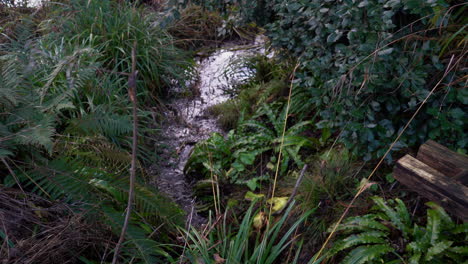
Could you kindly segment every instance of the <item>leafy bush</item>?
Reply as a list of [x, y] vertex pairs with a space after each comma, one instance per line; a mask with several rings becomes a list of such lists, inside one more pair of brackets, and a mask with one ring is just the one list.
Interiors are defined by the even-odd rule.
[[[268, 105], [263, 105], [253, 118], [242, 123], [237, 131], [231, 130], [225, 139], [221, 134], [214, 134], [211, 138], [196, 145], [186, 165], [186, 173], [195, 172], [201, 173], [204, 176], [208, 176], [212, 173], [216, 174], [220, 179], [228, 183], [245, 183], [254, 191], [257, 187], [257, 181], [269, 177], [265, 176], [255, 177], [256, 171], [252, 170], [260, 158], [268, 158], [266, 167], [271, 171], [274, 171], [279, 150], [282, 140], [283, 129], [286, 112], [286, 107], [279, 112]], [[316, 140], [300, 134], [309, 128], [311, 122], [301, 122], [287, 128], [284, 137], [283, 152], [282, 159], [280, 163], [280, 174], [284, 175], [292, 160], [297, 166], [302, 166], [303, 162], [299, 154], [300, 148], [310, 148], [316, 145]]]
[[[437, 35], [434, 31], [426, 30], [429, 19], [425, 18], [419, 21], [416, 19], [429, 15], [437, 18], [437, 25], [444, 25], [450, 20], [450, 14], [443, 16], [447, 6], [443, 1], [325, 1], [314, 0], [298, 1], [293, 3], [277, 0], [275, 4], [275, 10], [278, 17], [268, 28], [268, 33], [272, 40], [273, 45], [301, 58], [301, 67], [296, 76], [292, 112], [304, 115], [304, 111], [310, 114], [320, 113], [321, 122], [317, 124], [319, 128], [333, 128], [333, 131], [342, 131], [340, 139], [355, 153], [368, 159], [382, 156], [388, 145], [392, 142], [435, 84], [442, 76], [441, 72], [447, 62], [438, 58], [440, 47], [431, 37]], [[466, 102], [466, 89], [462, 89], [463, 82], [457, 82], [463, 75], [460, 63], [444, 80], [449, 84], [437, 89], [427, 102], [417, 119], [412, 122], [407, 131], [394, 150], [420, 143], [429, 138], [434, 139], [454, 148], [465, 148], [466, 142], [463, 131]]]
[[340, 263], [461, 263], [468, 258], [468, 247], [467, 242], [468, 228], [466, 224], [460, 225], [454, 223], [441, 207], [431, 202], [426, 205], [431, 208], [427, 210], [426, 226], [421, 226], [411, 220], [411, 216], [403, 202], [398, 199], [388, 201], [389, 205], [381, 197], [374, 197], [373, 200], [376, 205], [373, 213], [361, 216], [351, 217], [337, 228], [341, 235], [329, 252], [329, 257], [342, 252], [347, 254]]

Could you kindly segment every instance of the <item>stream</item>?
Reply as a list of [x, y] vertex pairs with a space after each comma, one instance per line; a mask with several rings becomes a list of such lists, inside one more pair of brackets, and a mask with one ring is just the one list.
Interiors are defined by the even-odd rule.
[[160, 191], [180, 205], [187, 215], [187, 223], [199, 227], [206, 220], [196, 212], [195, 207], [197, 201], [193, 194], [191, 186], [191, 180], [184, 175], [184, 168], [194, 146], [197, 142], [209, 138], [213, 132], [224, 133], [217, 123], [217, 118], [207, 113], [208, 107], [227, 101], [230, 97], [224, 93], [225, 87], [230, 87], [250, 77], [247, 69], [240, 69], [227, 73], [225, 69], [230, 69], [230, 65], [242, 59], [252, 55], [265, 53], [265, 38], [258, 35], [254, 42], [248, 45], [236, 45], [228, 43], [207, 57], [203, 58], [198, 58], [197, 67], [198, 80], [192, 90], [196, 90], [196, 96], [187, 97], [182, 89], [174, 89], [173, 99], [167, 105], [168, 109], [165, 113], [165, 120], [161, 128], [160, 146], [164, 146], [161, 157], [164, 161], [157, 169], [158, 173], [154, 183]]

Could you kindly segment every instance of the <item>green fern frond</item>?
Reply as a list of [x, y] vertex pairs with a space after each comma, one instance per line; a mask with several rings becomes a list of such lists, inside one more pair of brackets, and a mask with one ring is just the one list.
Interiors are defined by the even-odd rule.
[[16, 62], [8, 59], [8, 56], [2, 56], [0, 59], [0, 105], [6, 106], [4, 105], [17, 106], [20, 96], [18, 93], [17, 87], [20, 82], [20, 78], [17, 70], [18, 66]]
[[334, 255], [339, 252], [355, 246], [369, 244], [384, 244], [389, 242], [385, 238], [389, 234], [385, 232], [375, 231], [364, 232], [359, 234], [351, 235], [335, 244], [329, 252], [328, 255]]
[[[158, 224], [162, 222], [169, 223], [174, 223], [178, 225], [183, 225], [183, 216], [184, 214], [182, 210], [178, 208], [176, 204], [170, 202], [164, 197], [158, 194], [157, 190], [153, 189], [148, 186], [144, 186], [140, 184], [136, 184], [135, 189], [135, 207], [138, 217], [142, 218], [147, 222]], [[95, 178], [90, 181], [91, 184], [108, 193], [114, 201], [116, 201], [122, 208], [126, 205], [128, 197], [128, 182], [125, 180], [113, 180], [111, 179], [107, 180], [100, 178]]]
[[[153, 240], [149, 239], [147, 233], [133, 221], [130, 222], [126, 234], [126, 241], [123, 245], [122, 252], [122, 257], [128, 260], [126, 262], [135, 257], [140, 257], [144, 262], [142, 263], [168, 263], [165, 261], [172, 261], [170, 256], [159, 243]], [[102, 208], [103, 213], [106, 218], [106, 223], [113, 228], [112, 229], [115, 234], [119, 234], [122, 228], [124, 221], [124, 214], [115, 210], [113, 207], [104, 205]]]
[[428, 243], [429, 241], [432, 245], [439, 239], [441, 221], [440, 214], [436, 211], [432, 209], [428, 209], [430, 210], [427, 210], [427, 221], [426, 232], [428, 232], [429, 239]]
[[89, 182], [90, 178], [89, 173], [87, 173], [76, 164], [68, 162], [63, 159], [52, 160], [47, 166], [36, 166], [36, 168], [24, 174], [27, 174], [21, 178], [25, 180], [26, 184], [33, 187], [33, 191], [39, 194], [44, 194], [54, 199], [66, 198], [67, 200], [84, 201], [92, 201], [94, 188], [90, 188]]
[[132, 123], [128, 115], [121, 115], [110, 113], [95, 111], [95, 112], [87, 114], [79, 118], [75, 118], [70, 120], [66, 132], [71, 134], [86, 135], [104, 135], [108, 137], [113, 137], [118, 136], [125, 135], [129, 134], [132, 130]]
[[341, 231], [354, 232], [358, 231], [379, 230], [385, 232], [389, 232], [390, 230], [389, 228], [380, 222], [376, 220], [377, 216], [378, 215], [372, 214], [368, 214], [363, 216], [350, 217], [344, 221], [344, 223], [338, 226], [337, 231]]
[[53, 137], [55, 133], [55, 121], [52, 116], [42, 115], [42, 118], [39, 120], [18, 120], [18, 122], [23, 122], [27, 124], [23, 128], [16, 132], [15, 139], [16, 142], [23, 145], [31, 145], [36, 146], [43, 147], [50, 153], [52, 153], [53, 141]]
[[86, 55], [91, 56], [96, 53], [94, 49], [87, 47], [83, 48], [78, 48], [74, 50], [72, 54], [60, 60], [53, 66], [53, 70], [50, 74], [46, 76], [45, 81], [46, 81], [45, 85], [41, 88], [40, 93], [40, 100], [42, 103], [49, 90], [60, 74], [64, 74], [66, 79], [65, 84], [68, 89], [75, 89], [79, 87], [82, 87], [85, 80], [89, 80], [93, 75], [89, 74], [93, 72], [87, 70], [88, 75], [83, 73], [76, 75], [83, 77], [75, 79], [71, 76], [72, 72], [77, 72], [74, 68], [75, 64], [79, 63], [80, 56]]
[[[385, 213], [386, 216], [391, 222], [393, 224], [399, 229], [402, 231], [404, 236], [407, 237], [410, 232], [410, 226], [408, 222], [405, 222], [410, 218], [405, 217], [401, 218], [400, 216], [402, 213], [399, 214], [398, 212], [387, 205], [381, 197], [373, 197], [372, 199], [376, 205], [381, 211]], [[406, 207], [403, 205], [403, 209], [407, 211]]]
[[131, 157], [130, 153], [120, 148], [103, 136], [89, 136], [85, 137], [61, 136], [61, 140], [55, 145], [54, 150], [59, 153], [63, 153], [67, 156], [74, 158], [79, 158], [81, 162], [87, 166], [104, 168], [104, 170], [111, 169], [113, 173], [118, 174], [121, 172], [127, 171], [130, 165]]
[[434, 258], [433, 257], [438, 255], [442, 253], [446, 250], [450, 248], [454, 242], [452, 241], [442, 241], [432, 245], [427, 251], [425, 259], [426, 261], [430, 261]]
[[368, 262], [372, 260], [377, 260], [382, 256], [386, 254], [394, 251], [395, 250], [391, 247], [387, 245], [383, 245], [379, 244], [380, 245], [361, 246], [354, 249], [353, 249], [343, 261], [342, 263], [345, 264], [360, 264]]
[[437, 212], [438, 216], [443, 224], [449, 228], [453, 228], [455, 225], [455, 224], [451, 218], [445, 211], [441, 206], [433, 202], [427, 202], [426, 205], [427, 206], [431, 208], [433, 210]]

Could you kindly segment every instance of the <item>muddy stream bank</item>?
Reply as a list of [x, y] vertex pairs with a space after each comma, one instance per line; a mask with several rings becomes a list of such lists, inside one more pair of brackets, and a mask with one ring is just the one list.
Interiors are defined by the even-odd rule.
[[214, 132], [224, 133], [217, 123], [217, 118], [209, 114], [206, 110], [212, 106], [227, 101], [230, 97], [224, 92], [226, 87], [230, 87], [248, 78], [248, 70], [238, 69], [234, 71], [226, 72], [234, 62], [253, 55], [265, 53], [265, 42], [263, 36], [258, 36], [254, 42], [247, 45], [235, 45], [229, 42], [207, 57], [197, 59], [197, 72], [198, 78], [191, 90], [197, 90], [196, 95], [188, 97], [185, 90], [175, 88], [167, 105], [168, 110], [164, 113], [166, 118], [161, 127], [161, 136], [159, 140], [161, 162], [154, 167], [158, 175], [153, 181], [159, 190], [181, 206], [187, 215], [187, 221], [196, 226], [202, 224], [206, 220], [196, 212], [195, 206], [198, 200], [193, 194], [191, 186], [192, 180], [184, 175], [184, 167], [195, 144], [200, 141], [206, 139]]

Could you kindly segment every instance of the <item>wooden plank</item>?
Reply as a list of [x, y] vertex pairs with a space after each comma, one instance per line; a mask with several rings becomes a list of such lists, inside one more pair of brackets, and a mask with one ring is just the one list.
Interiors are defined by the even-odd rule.
[[407, 186], [412, 190], [429, 199], [438, 203], [448, 211], [459, 217], [463, 222], [468, 222], [468, 187], [467, 187], [444, 175], [440, 172], [432, 168], [408, 154], [397, 162], [393, 174], [395, 178], [403, 184]]
[[417, 159], [431, 167], [437, 170], [443, 174], [456, 180], [460, 182], [466, 186], [468, 186], [468, 158], [465, 156], [452, 151], [444, 146], [441, 145], [431, 140], [430, 140], [423, 144], [420, 148], [417, 155]]

